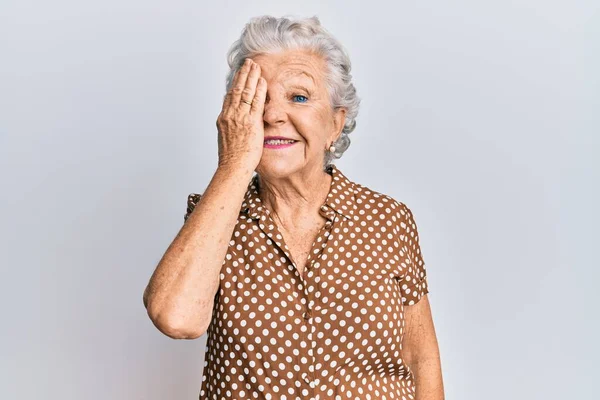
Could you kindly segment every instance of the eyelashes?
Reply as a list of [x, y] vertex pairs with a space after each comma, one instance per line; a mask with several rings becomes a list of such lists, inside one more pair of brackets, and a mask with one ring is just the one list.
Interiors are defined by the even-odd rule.
[[[308, 102], [309, 99], [308, 96], [303, 95], [299, 94], [296, 94], [291, 96], [292, 101], [296, 100], [296, 98], [300, 98], [304, 99], [296, 102], [298, 103], [304, 103]], [[266, 97], [266, 102], [267, 104], [270, 100], [270, 96], [268, 94]]]
[[306, 103], [304, 102], [308, 101], [308, 97], [307, 97], [303, 95], [293, 95], [292, 98], [294, 99], [300, 97], [306, 99], [305, 101], [299, 101], [302, 103]]

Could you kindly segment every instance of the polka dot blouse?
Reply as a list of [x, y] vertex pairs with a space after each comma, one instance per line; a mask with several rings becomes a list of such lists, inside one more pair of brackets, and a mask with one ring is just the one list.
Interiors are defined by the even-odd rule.
[[[208, 329], [204, 367], [199, 399], [415, 399], [415, 385], [412, 371], [403, 360], [402, 341], [405, 326], [404, 307], [417, 303], [428, 291], [424, 262], [421, 254], [417, 229], [412, 213], [406, 205], [388, 196], [351, 181], [333, 164], [327, 169], [333, 178], [330, 190], [319, 212], [328, 220], [314, 241], [303, 275], [298, 274], [282, 235], [258, 196], [257, 175], [250, 181], [220, 274], [220, 285], [216, 294], [212, 319]], [[201, 195], [193, 193], [188, 196], [187, 219]]]

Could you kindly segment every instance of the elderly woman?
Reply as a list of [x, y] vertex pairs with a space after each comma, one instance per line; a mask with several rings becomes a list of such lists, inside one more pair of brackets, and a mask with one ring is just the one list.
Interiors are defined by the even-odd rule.
[[163, 256], [144, 293], [144, 303], [151, 320], [160, 331], [172, 338], [193, 339], [208, 333], [200, 399], [395, 399], [440, 400], [444, 398], [439, 353], [427, 295], [426, 273], [413, 214], [405, 204], [350, 180], [333, 162], [348, 148], [360, 102], [351, 79], [349, 57], [341, 44], [322, 27], [317, 17], [295, 20], [267, 16], [251, 19], [230, 51], [227, 90], [217, 123], [219, 164], [204, 193], [189, 195], [184, 225]]

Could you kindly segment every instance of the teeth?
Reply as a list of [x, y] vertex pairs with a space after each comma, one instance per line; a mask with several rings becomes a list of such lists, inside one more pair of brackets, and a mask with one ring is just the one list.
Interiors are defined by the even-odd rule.
[[264, 143], [276, 145], [283, 144], [287, 144], [295, 142], [295, 140], [268, 140]]

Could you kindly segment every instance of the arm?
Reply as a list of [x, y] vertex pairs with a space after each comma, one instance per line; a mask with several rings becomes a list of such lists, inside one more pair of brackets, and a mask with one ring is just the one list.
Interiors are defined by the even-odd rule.
[[403, 357], [413, 372], [415, 380], [416, 394], [415, 400], [444, 400], [444, 392], [440, 356], [428, 295], [424, 295], [417, 303], [404, 307], [406, 326], [403, 342]]
[[167, 336], [178, 339], [193, 339], [203, 335], [211, 322], [214, 299], [219, 286], [220, 272], [239, 213], [239, 208], [253, 172], [248, 168], [228, 166], [219, 166], [210, 183], [177, 235], [166, 251], [155, 270], [144, 292], [143, 300], [149, 316], [156, 327]]
[[223, 101], [223, 106], [216, 123], [218, 130], [218, 167], [208, 187], [186, 218], [183, 226], [161, 259], [145, 291], [144, 300], [149, 316], [158, 329], [170, 337], [182, 339], [194, 339], [205, 333], [211, 321], [215, 296], [219, 287], [220, 273], [239, 213], [239, 209], [253, 173], [261, 158], [264, 144], [264, 122], [263, 118], [267, 87], [266, 80], [260, 77], [261, 71], [260, 67], [249, 58], [236, 73], [234, 80]]

